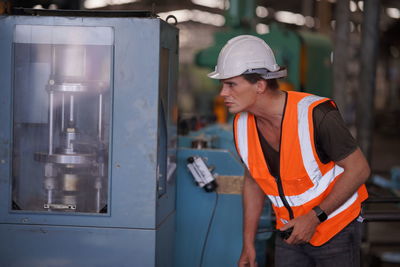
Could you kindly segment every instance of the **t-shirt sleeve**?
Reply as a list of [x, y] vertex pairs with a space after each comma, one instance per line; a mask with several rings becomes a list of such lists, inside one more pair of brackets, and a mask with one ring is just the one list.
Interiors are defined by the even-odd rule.
[[357, 143], [346, 126], [338, 110], [331, 100], [318, 105], [314, 110], [313, 117], [315, 127], [314, 132], [316, 143], [316, 147], [317, 153], [320, 158], [321, 162], [326, 163], [330, 161], [339, 161], [345, 158], [356, 150], [358, 146]]

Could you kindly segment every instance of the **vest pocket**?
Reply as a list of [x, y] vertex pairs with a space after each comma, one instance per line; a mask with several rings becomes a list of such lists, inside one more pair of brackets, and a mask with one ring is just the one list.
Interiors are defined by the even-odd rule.
[[310, 179], [307, 175], [302, 176], [281, 178], [285, 195], [288, 196], [298, 195], [303, 193], [314, 186], [313, 182]]

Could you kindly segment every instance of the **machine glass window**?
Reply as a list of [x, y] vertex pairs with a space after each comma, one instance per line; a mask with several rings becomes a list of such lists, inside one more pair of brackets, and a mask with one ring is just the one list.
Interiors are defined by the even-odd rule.
[[49, 212], [107, 213], [109, 175], [108, 171], [111, 115], [113, 44], [113, 29], [109, 27], [45, 26], [35, 25], [17, 25], [14, 34], [13, 52], [14, 56], [13, 135], [12, 166], [12, 209]]

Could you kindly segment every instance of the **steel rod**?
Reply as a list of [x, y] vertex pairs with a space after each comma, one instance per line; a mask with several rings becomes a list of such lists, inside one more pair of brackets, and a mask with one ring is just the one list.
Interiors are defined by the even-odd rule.
[[96, 211], [99, 212], [100, 212], [100, 202], [101, 194], [100, 189], [97, 189], [96, 192]]
[[53, 125], [54, 107], [54, 94], [55, 93], [51, 92], [49, 94], [49, 155], [52, 155], [53, 153], [53, 129], [54, 125]]
[[101, 93], [99, 96], [99, 107], [98, 124], [98, 137], [100, 142], [102, 139], [102, 113], [103, 107], [102, 109], [103, 101], [103, 96]]
[[56, 57], [55, 46], [56, 45], [52, 44], [52, 59], [51, 74], [52, 74], [51, 79], [54, 79], [55, 71], [56, 61]]
[[74, 121], [74, 97], [71, 93], [70, 98], [70, 112], [69, 120], [72, 124]]
[[61, 131], [62, 133], [65, 129], [65, 117], [64, 119], [65, 115], [65, 96], [66, 95], [62, 94], [62, 110], [61, 114], [62, 112], [61, 119]]
[[53, 195], [53, 191], [54, 190], [50, 189], [48, 191], [48, 199], [47, 200], [48, 204], [52, 204]]

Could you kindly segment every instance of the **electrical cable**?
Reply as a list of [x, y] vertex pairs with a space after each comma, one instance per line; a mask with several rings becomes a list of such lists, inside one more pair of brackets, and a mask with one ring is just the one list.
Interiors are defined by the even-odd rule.
[[212, 212], [211, 217], [209, 221], [205, 238], [202, 248], [200, 262], [199, 267], [201, 267], [203, 266], [203, 262], [205, 250], [207, 243], [209, 235], [214, 218], [217, 205], [218, 201], [219, 195], [216, 191], [215, 193], [216, 197], [215, 198], [214, 206]]

